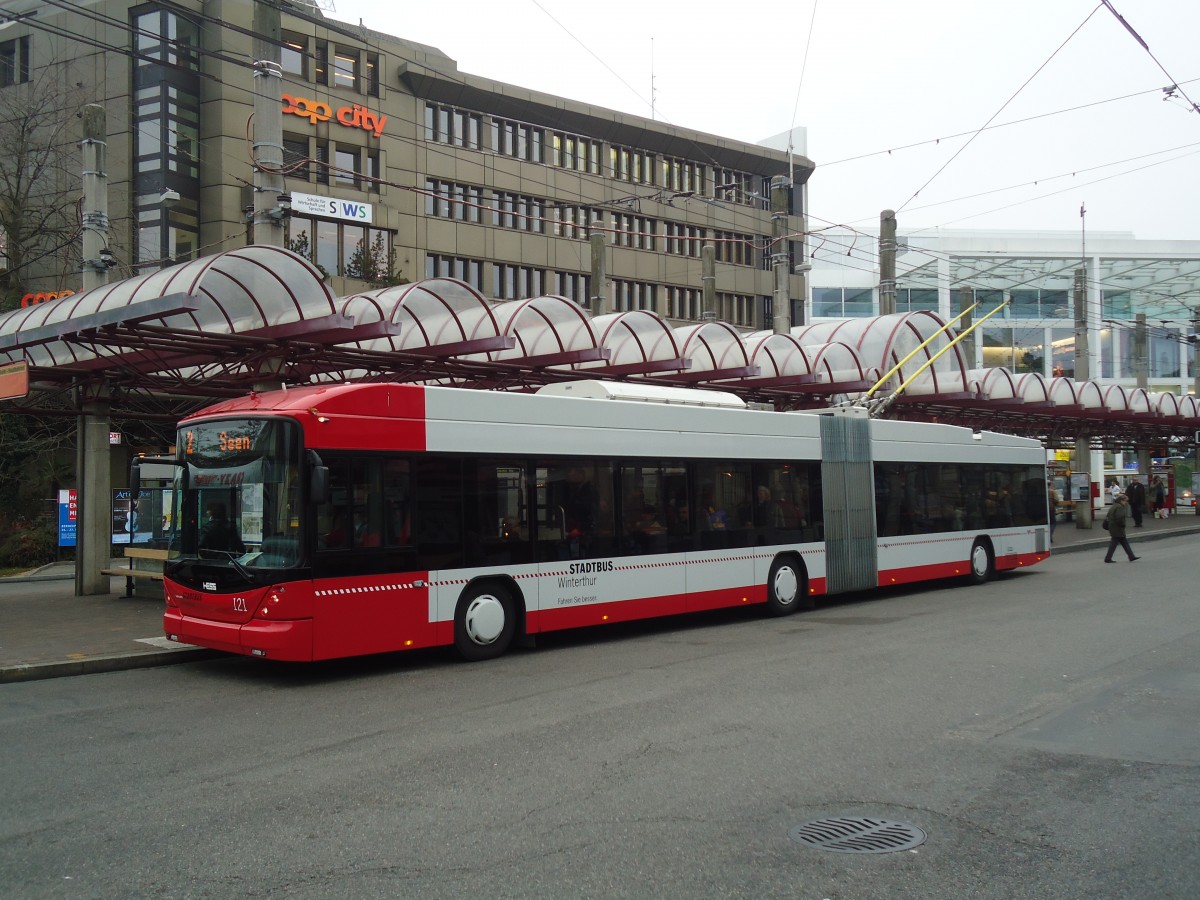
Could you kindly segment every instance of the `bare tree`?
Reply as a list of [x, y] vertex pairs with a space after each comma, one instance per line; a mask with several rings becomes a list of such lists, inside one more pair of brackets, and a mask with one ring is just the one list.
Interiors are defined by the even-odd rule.
[[0, 311], [17, 307], [23, 294], [32, 290], [51, 291], [76, 287], [75, 278], [81, 266], [78, 244], [81, 190], [78, 113], [81, 105], [79, 88], [67, 76], [65, 67], [54, 64], [40, 67], [32, 80], [0, 90]]

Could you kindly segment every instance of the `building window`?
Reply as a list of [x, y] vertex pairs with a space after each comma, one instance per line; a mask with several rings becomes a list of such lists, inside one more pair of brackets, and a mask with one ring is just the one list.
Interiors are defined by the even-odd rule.
[[481, 222], [482, 191], [479, 187], [427, 178], [425, 184], [425, 215], [450, 218], [473, 223]]
[[305, 180], [309, 179], [310, 172], [308, 164], [309, 158], [309, 142], [307, 137], [285, 134], [283, 136], [283, 161], [284, 175]]
[[464, 282], [478, 291], [483, 292], [482, 275], [483, 263], [479, 260], [435, 254], [429, 254], [426, 258], [426, 278], [452, 278]]
[[349, 222], [321, 219], [300, 215], [293, 215], [287, 220], [286, 247], [317, 265], [325, 276], [342, 276], [377, 284], [390, 283], [392, 279], [393, 235], [390, 231]]
[[520, 122], [493, 118], [490, 125], [491, 135], [491, 149], [498, 154], [538, 163], [543, 162], [544, 133], [542, 129]]
[[747, 173], [719, 168], [713, 168], [711, 175], [711, 196], [717, 200], [748, 205], [752, 205], [763, 199], [755, 192], [755, 180], [753, 176]]
[[657, 311], [657, 285], [649, 283], [619, 279], [613, 279], [611, 283], [612, 301], [612, 312], [621, 312], [637, 310]]
[[376, 192], [380, 192], [381, 188], [382, 170], [380, 151], [375, 149], [367, 149], [365, 152], [365, 172], [367, 177], [366, 190]]
[[570, 134], [554, 132], [551, 139], [551, 153], [550, 164], [559, 167], [592, 174], [601, 174], [601, 146], [600, 142]]
[[754, 325], [755, 298], [751, 295], [726, 293], [717, 293], [716, 298], [718, 318], [733, 325], [749, 327]]
[[30, 36], [23, 36], [11, 40], [0, 42], [0, 88], [29, 82], [31, 78]]
[[[936, 312], [939, 308], [938, 290], [934, 288], [901, 288], [896, 291], [896, 312], [906, 312], [922, 310], [931, 310]], [[860, 312], [847, 312], [846, 315], [871, 315], [869, 300], [866, 311]], [[847, 300], [849, 306], [850, 299], [848, 295]]]
[[716, 261], [735, 265], [752, 266], [756, 263], [756, 247], [753, 237], [749, 235], [722, 231], [713, 231], [713, 241], [715, 248]]
[[[812, 292], [814, 317], [828, 317], [837, 318], [867, 316], [874, 315], [874, 288], [821, 288], [817, 287]], [[937, 292], [934, 290], [935, 300]]]
[[699, 258], [702, 252], [702, 247], [707, 238], [706, 229], [702, 227], [684, 225], [672, 222], [664, 222], [665, 248], [667, 253]]
[[329, 175], [330, 151], [330, 147], [328, 141], [322, 140], [317, 140], [315, 147], [315, 159], [316, 163], [315, 168], [315, 179], [318, 184], [328, 184], [330, 179]]
[[640, 184], [654, 184], [655, 166], [655, 158], [653, 153], [628, 147], [612, 146], [609, 153], [610, 176], [615, 179]]
[[341, 46], [336, 46], [334, 51], [332, 71], [333, 77], [333, 87], [354, 90], [358, 90], [359, 61], [358, 50]]
[[434, 142], [454, 145], [470, 149], [479, 149], [482, 118], [479, 114], [433, 104], [425, 104], [425, 140]]
[[[199, 122], [198, 29], [196, 24], [174, 10], [141, 8], [130, 16], [135, 54], [131, 115], [135, 137], [133, 145], [135, 267], [140, 271], [192, 259], [199, 251]], [[179, 194], [179, 200], [168, 207], [159, 199], [166, 188]]]
[[553, 275], [553, 293], [572, 301], [585, 308], [590, 308], [590, 276], [578, 273], [556, 271]]
[[671, 286], [665, 288], [666, 298], [666, 314], [668, 318], [684, 320], [698, 320], [700, 315], [702, 296], [701, 291], [697, 289]]
[[585, 239], [589, 237], [592, 226], [602, 223], [603, 219], [602, 211], [583, 206], [556, 206], [551, 217], [554, 223], [553, 230], [554, 236], [577, 239]]
[[680, 159], [668, 158], [661, 158], [660, 163], [662, 177], [659, 183], [663, 187], [674, 191], [704, 193], [707, 185], [706, 167], [701, 164]]
[[379, 75], [380, 71], [379, 54], [375, 53], [367, 53], [365, 65], [365, 92], [368, 96], [375, 97], [380, 97], [380, 80]]
[[498, 299], [507, 300], [522, 299], [541, 296], [545, 293], [544, 289], [546, 277], [546, 271], [534, 267], [503, 264], [493, 264], [492, 269], [492, 295]]
[[359, 148], [338, 145], [334, 152], [334, 184], [358, 187], [360, 183], [361, 168]]
[[328, 85], [328, 50], [327, 45], [323, 42], [318, 41], [314, 49], [313, 64], [313, 76], [316, 83], [320, 85]]
[[492, 226], [541, 233], [545, 232], [545, 206], [543, 201], [537, 198], [508, 192], [493, 191], [491, 195], [492, 216], [491, 221]]
[[282, 38], [281, 57], [281, 67], [283, 72], [297, 76], [302, 80], [307, 80], [308, 60], [308, 40], [307, 36], [285, 33]]

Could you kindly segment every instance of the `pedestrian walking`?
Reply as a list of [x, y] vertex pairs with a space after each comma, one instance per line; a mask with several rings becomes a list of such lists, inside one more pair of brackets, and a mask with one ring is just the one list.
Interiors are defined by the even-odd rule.
[[1128, 497], [1124, 494], [1119, 494], [1105, 517], [1104, 526], [1110, 535], [1110, 541], [1104, 563], [1114, 563], [1113, 555], [1117, 547], [1121, 546], [1127, 554], [1129, 561], [1134, 561], [1140, 558], [1134, 554], [1126, 536], [1126, 524], [1128, 516]]
[[1126, 492], [1129, 502], [1130, 513], [1135, 527], [1142, 527], [1143, 514], [1145, 510], [1146, 500], [1146, 490], [1139, 477], [1135, 477]]

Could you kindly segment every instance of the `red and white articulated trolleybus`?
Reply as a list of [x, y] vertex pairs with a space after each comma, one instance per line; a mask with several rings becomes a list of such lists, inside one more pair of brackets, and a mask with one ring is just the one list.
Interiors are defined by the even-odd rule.
[[575, 381], [524, 394], [380, 383], [302, 387], [220, 403], [185, 419], [178, 428], [170, 555], [165, 567], [165, 632], [171, 640], [270, 659], [307, 661], [446, 645], [470, 660], [498, 656], [517, 639], [555, 630], [753, 604], [776, 616], [810, 608], [820, 596], [957, 575], [976, 582], [1049, 556], [1044, 448], [1036, 441], [943, 425], [869, 419], [855, 410], [827, 415], [753, 410], [728, 393]]

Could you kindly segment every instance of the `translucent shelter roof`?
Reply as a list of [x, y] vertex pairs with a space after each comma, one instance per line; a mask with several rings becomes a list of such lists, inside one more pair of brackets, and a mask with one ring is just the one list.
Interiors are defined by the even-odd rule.
[[342, 300], [342, 312], [347, 315], [376, 317], [380, 321], [399, 326], [399, 335], [359, 344], [362, 348], [380, 351], [429, 351], [438, 356], [453, 356], [511, 348], [514, 341], [504, 339], [492, 306], [478, 291], [461, 281], [447, 278], [437, 278], [352, 295]]
[[1200, 423], [1197, 399], [1002, 369], [969, 370], [944, 320], [928, 311], [815, 323], [781, 335], [767, 330], [746, 335], [726, 323], [711, 320], [676, 328], [652, 310], [636, 310], [592, 317], [575, 301], [552, 295], [495, 303], [462, 281], [438, 278], [335, 298], [317, 268], [299, 256], [279, 248], [252, 245], [0, 316], [0, 362], [25, 362], [38, 382], [73, 384], [86, 377], [139, 389], [213, 397], [244, 391], [268, 377], [289, 383], [367, 378], [523, 390], [583, 376], [720, 388], [785, 409], [820, 408], [833, 396], [853, 401], [893, 369], [880, 397], [896, 391], [905, 415], [1044, 434], [1059, 430], [1064, 437], [1083, 423], [1095, 434], [1123, 432], [1126, 440], [1192, 435]]
[[177, 333], [218, 335], [288, 333], [290, 325], [327, 319], [335, 314], [334, 298], [315, 266], [283, 249], [253, 246], [204, 258], [9, 313], [0, 318], [0, 358], [43, 367], [76, 366], [99, 357], [114, 356], [111, 332], [122, 326], [151, 322]]

